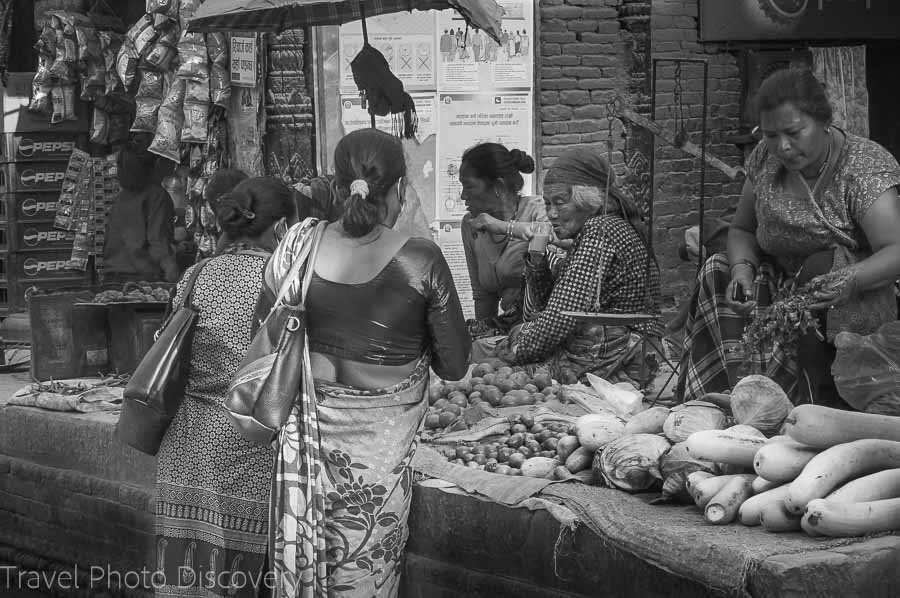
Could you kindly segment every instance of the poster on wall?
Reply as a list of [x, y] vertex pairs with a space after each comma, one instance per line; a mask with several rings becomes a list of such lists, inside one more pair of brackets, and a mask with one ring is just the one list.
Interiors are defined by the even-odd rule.
[[[435, 112], [436, 98], [434, 93], [410, 93], [416, 109], [416, 116], [418, 125], [415, 139], [421, 144], [428, 137], [435, 134], [436, 123]], [[371, 118], [367, 110], [362, 108], [360, 95], [341, 95], [341, 119], [343, 126], [344, 134], [363, 128], [371, 127]], [[376, 128], [394, 135], [394, 115], [387, 116], [376, 116]], [[403, 115], [396, 115], [401, 119]]]
[[258, 41], [255, 33], [232, 33], [230, 43], [230, 82], [232, 86], [243, 87], [257, 87], [257, 61]]
[[461, 227], [459, 222], [444, 222], [439, 225], [437, 236], [437, 242], [449, 266], [462, 306], [464, 315], [466, 319], [474, 318], [474, 303], [472, 289], [461, 234]]
[[481, 30], [470, 28], [459, 14], [451, 10], [441, 11], [438, 21], [438, 91], [482, 91], [494, 89], [531, 89], [533, 85], [533, 30], [533, 8], [531, 0], [500, 0], [499, 4], [504, 8], [505, 13], [501, 23], [501, 34], [499, 43]]
[[[510, 149], [519, 148], [533, 155], [532, 125], [533, 98], [531, 93], [514, 92], [494, 93], [446, 93], [438, 96], [439, 114], [437, 169], [437, 216], [439, 220], [459, 220], [466, 214], [466, 208], [460, 197], [459, 169], [462, 155], [469, 147], [482, 142], [498, 142]], [[524, 175], [525, 183], [523, 193], [528, 194], [532, 192], [531, 175]]]
[[856, 39], [897, 38], [897, 23], [900, 18], [900, 3], [895, 0], [731, 0], [727, 2], [720, 0], [700, 0], [699, 13], [701, 41], [750, 41], [782, 39], [787, 40]]

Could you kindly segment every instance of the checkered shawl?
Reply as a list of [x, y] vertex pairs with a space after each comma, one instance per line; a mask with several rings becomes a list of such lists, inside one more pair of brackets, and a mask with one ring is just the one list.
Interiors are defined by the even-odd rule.
[[[588, 220], [578, 235], [556, 281], [547, 262], [537, 266], [527, 259], [525, 268], [526, 286], [525, 320], [516, 350], [516, 363], [531, 363], [544, 358], [557, 349], [578, 330], [579, 322], [559, 312], [565, 311], [585, 311], [611, 313], [647, 313], [648, 291], [651, 313], [659, 313], [660, 287], [658, 267], [652, 261], [650, 266], [649, 289], [647, 275], [648, 252], [640, 237], [626, 221], [617, 216], [595, 216]], [[658, 320], [649, 325], [649, 332], [662, 337], [662, 325]], [[598, 295], [598, 277], [602, 277]]]

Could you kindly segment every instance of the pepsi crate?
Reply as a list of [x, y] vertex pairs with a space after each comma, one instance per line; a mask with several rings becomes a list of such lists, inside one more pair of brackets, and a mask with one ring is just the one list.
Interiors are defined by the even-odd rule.
[[57, 193], [61, 190], [67, 169], [67, 161], [55, 162], [11, 163], [0, 165], [0, 193], [27, 193], [56, 191]]
[[0, 163], [10, 163], [63, 161], [67, 162], [74, 149], [79, 148], [84, 149], [85, 136], [81, 134], [49, 132], [43, 133], [16, 133], [0, 133]]
[[90, 282], [91, 278], [90, 270], [84, 271], [71, 268], [70, 261], [72, 250], [70, 248], [62, 250], [38, 251], [23, 253], [14, 253], [8, 254], [7, 271], [7, 280], [14, 280], [25, 284], [31, 280], [51, 280], [60, 279], [65, 280], [80, 279]]
[[[6, 247], [15, 252], [35, 252], [55, 250], [66, 250], [71, 254], [75, 239], [75, 232], [59, 230], [54, 227], [54, 222], [50, 220], [42, 222], [18, 222], [0, 225], [0, 248]], [[7, 237], [7, 245], [2, 245], [4, 234], [3, 228], [9, 229], [4, 233]]]
[[37, 192], [7, 193], [0, 197], [0, 222], [52, 222], [56, 215], [57, 204], [59, 199], [59, 192]]
[[39, 291], [49, 291], [83, 289], [90, 289], [90, 283], [86, 278], [80, 277], [66, 279], [61, 277], [52, 279], [38, 278], [17, 281], [11, 280], [0, 282], [0, 313], [7, 314], [28, 311], [28, 298], [33, 294]]

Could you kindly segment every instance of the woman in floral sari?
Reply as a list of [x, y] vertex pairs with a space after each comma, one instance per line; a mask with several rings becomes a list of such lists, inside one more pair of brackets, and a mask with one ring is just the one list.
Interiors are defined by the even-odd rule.
[[[402, 146], [396, 137], [366, 128], [343, 137], [335, 150], [335, 187], [344, 200], [344, 216], [324, 230], [306, 299], [310, 364], [315, 383], [304, 390], [278, 440], [272, 503], [273, 545], [270, 556], [277, 583], [276, 596], [388, 597], [397, 596], [411, 494], [411, 461], [417, 446], [417, 432], [425, 413], [429, 366], [441, 377], [459, 380], [467, 370], [470, 341], [451, 274], [439, 248], [430, 240], [407, 237], [391, 229], [403, 209], [405, 165]], [[275, 294], [316, 222], [309, 219], [291, 229], [275, 253], [265, 274], [265, 291]], [[300, 280], [291, 289], [292, 300], [299, 298]]]

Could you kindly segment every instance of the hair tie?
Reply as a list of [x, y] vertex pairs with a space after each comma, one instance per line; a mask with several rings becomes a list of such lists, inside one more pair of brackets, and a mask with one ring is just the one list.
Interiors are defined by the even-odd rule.
[[245, 219], [249, 221], [255, 219], [256, 216], [255, 213], [248, 209], [242, 209], [241, 212]]
[[364, 200], [368, 197], [369, 193], [369, 188], [368, 184], [365, 180], [361, 179], [356, 179], [351, 183], [350, 187], [350, 191], [351, 195], [358, 195]]

